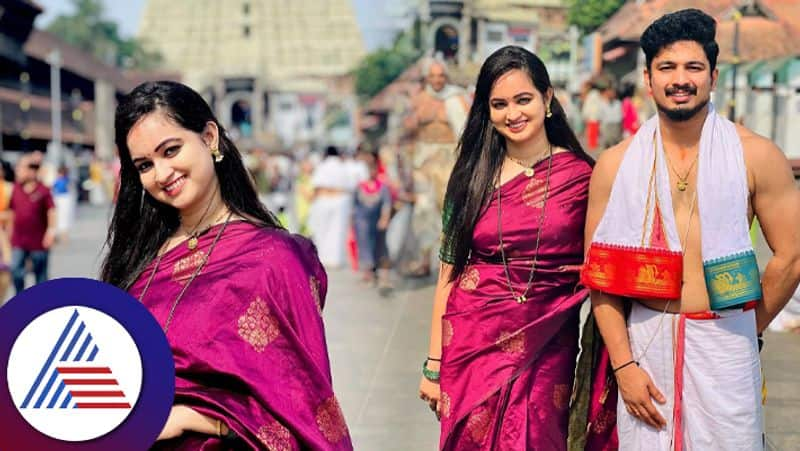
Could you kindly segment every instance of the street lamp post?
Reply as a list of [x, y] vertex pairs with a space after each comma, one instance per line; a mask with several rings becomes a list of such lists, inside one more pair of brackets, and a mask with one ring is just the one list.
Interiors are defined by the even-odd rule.
[[60, 74], [62, 61], [60, 51], [57, 47], [47, 56], [47, 61], [50, 65], [51, 116], [51, 123], [52, 135], [51, 144], [48, 149], [47, 153], [50, 160], [56, 164], [59, 164], [61, 159], [62, 133], [62, 127], [61, 116], [62, 112], [61, 97], [61, 87]]

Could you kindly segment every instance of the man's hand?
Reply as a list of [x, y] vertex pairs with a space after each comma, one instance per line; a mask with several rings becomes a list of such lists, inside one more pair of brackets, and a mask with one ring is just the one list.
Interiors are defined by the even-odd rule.
[[51, 248], [55, 241], [55, 230], [51, 229], [47, 229], [42, 240], [42, 245], [46, 250]]
[[643, 370], [636, 365], [630, 365], [619, 370], [615, 375], [616, 376], [621, 396], [629, 413], [640, 420], [657, 429], [661, 429], [666, 426], [666, 422], [653, 404], [652, 399], [654, 399], [661, 404], [665, 404], [666, 400], [661, 392], [657, 389], [649, 375]]

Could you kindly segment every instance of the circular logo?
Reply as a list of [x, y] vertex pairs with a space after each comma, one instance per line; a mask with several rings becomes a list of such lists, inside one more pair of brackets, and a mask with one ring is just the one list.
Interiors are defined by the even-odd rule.
[[87, 279], [57, 279], [37, 285], [18, 295], [0, 309], [0, 361], [6, 364], [6, 386], [0, 388], [0, 422], [15, 434], [0, 434], [0, 449], [99, 450], [142, 450], [152, 445], [166, 421], [174, 397], [174, 364], [169, 346], [160, 327], [144, 306], [126, 293], [110, 285]]
[[[141, 357], [134, 341], [122, 325], [111, 317], [97, 310], [79, 306], [68, 306], [49, 311], [38, 317], [23, 330], [12, 347], [7, 370], [9, 389], [15, 406], [29, 424], [46, 435], [63, 441], [84, 441], [99, 437], [113, 430], [127, 418], [139, 396], [142, 378]], [[36, 357], [42, 362], [37, 365]]]

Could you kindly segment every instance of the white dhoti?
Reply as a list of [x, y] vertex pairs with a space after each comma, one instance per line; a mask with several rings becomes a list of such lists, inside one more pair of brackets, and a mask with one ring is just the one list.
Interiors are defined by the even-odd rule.
[[[681, 423], [684, 450], [763, 450], [763, 418], [761, 400], [761, 377], [754, 310], [730, 309], [715, 312], [715, 319], [686, 319], [682, 376]], [[680, 315], [657, 312], [634, 302], [628, 323], [628, 330], [633, 354], [667, 400], [666, 405], [654, 404], [668, 424], [660, 432], [628, 413], [623, 402], [618, 403], [617, 415], [620, 450], [641, 450], [668, 451], [674, 449], [673, 437], [675, 429], [674, 413], [676, 380], [675, 363], [678, 356], [678, 335]]]
[[351, 194], [346, 193], [317, 197], [312, 203], [309, 210], [308, 223], [321, 263], [328, 269], [342, 267], [346, 261], [346, 244], [350, 223], [353, 199]]

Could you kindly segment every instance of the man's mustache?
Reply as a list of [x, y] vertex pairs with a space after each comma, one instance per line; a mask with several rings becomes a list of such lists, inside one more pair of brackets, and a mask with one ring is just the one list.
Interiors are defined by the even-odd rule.
[[697, 95], [697, 89], [695, 86], [688, 84], [684, 85], [673, 85], [665, 88], [665, 95], [672, 95], [678, 92], [685, 92], [691, 95]]

